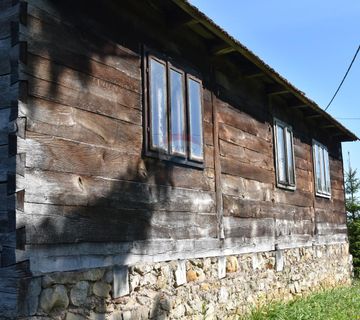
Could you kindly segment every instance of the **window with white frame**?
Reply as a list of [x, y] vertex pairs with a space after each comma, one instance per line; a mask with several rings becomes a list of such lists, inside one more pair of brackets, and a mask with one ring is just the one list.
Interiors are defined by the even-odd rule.
[[296, 185], [295, 176], [294, 152], [293, 143], [293, 136], [292, 127], [283, 122], [279, 120], [275, 119], [274, 122], [275, 153], [276, 166], [276, 170], [277, 186], [285, 188], [294, 190]]
[[330, 176], [329, 157], [327, 148], [323, 145], [317, 141], [313, 140], [313, 159], [314, 163], [315, 185], [316, 195], [320, 196], [329, 197], [331, 196], [331, 185]]
[[148, 66], [147, 71], [148, 117], [147, 129], [148, 141], [148, 154], [159, 158], [192, 165], [201, 164], [203, 161], [203, 134], [202, 111], [202, 84], [200, 80], [187, 72], [175, 66], [166, 59], [161, 59], [149, 54], [146, 61]]

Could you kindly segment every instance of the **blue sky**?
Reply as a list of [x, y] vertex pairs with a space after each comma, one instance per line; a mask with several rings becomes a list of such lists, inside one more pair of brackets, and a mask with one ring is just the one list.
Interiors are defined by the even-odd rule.
[[[299, 0], [295, 1], [283, 0], [254, 0], [250, 1], [238, 0], [189, 0], [197, 7], [271, 66], [309, 97], [317, 102], [324, 109], [333, 95], [346, 71], [360, 42], [360, 0]], [[336, 118], [360, 138], [360, 54], [359, 54], [346, 80], [337, 96], [327, 111]], [[350, 152], [352, 167], [357, 168], [360, 176], [360, 142], [343, 143], [343, 149], [345, 170], [348, 166], [348, 152]], [[341, 118], [359, 118], [359, 120], [349, 120]]]

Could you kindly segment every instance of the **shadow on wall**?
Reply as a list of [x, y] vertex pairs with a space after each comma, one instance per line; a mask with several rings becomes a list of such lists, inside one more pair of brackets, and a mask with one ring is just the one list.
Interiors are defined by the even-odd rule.
[[[128, 107], [120, 106], [120, 100], [141, 102], [139, 60], [134, 54], [127, 54], [116, 45], [89, 32], [89, 26], [96, 28], [96, 32], [123, 44], [116, 39], [128, 40], [129, 31], [118, 27], [120, 23], [109, 15], [109, 7], [94, 1], [51, 1], [52, 5], [42, 7], [59, 18], [52, 19], [41, 10], [29, 6], [30, 15], [28, 25], [34, 32], [29, 35], [28, 51], [29, 97], [27, 109], [28, 127], [28, 164], [27, 177], [25, 222], [27, 243], [57, 249], [63, 245], [90, 243], [96, 244], [107, 243], [111, 245], [138, 240], [140, 254], [147, 250], [141, 244], [152, 238], [173, 239], [173, 231], [185, 238], [189, 235], [189, 225], [180, 226], [175, 230], [171, 226], [172, 219], [180, 221], [184, 212], [191, 211], [192, 204], [186, 191], [175, 192], [172, 165], [155, 160], [141, 158], [142, 133], [141, 110], [138, 105]], [[129, 76], [115, 70], [117, 60], [119, 70], [125, 65], [128, 71], [137, 68], [137, 74]], [[153, 318], [157, 317], [160, 299], [154, 299]], [[117, 73], [125, 79], [114, 84], [110, 78]], [[122, 149], [116, 139], [123, 141], [132, 138], [132, 142]], [[118, 87], [124, 85], [130, 97], [115, 97], [126, 91]], [[103, 251], [92, 257], [96, 261], [109, 253]], [[82, 252], [76, 253], [76, 247], [68, 246], [69, 254], [86, 254]], [[140, 147], [135, 154], [131, 149], [131, 143]], [[96, 74], [108, 81], [101, 81], [89, 75]], [[33, 1], [41, 7], [47, 1]], [[93, 146], [88, 140], [94, 137], [96, 142]], [[126, 253], [121, 261], [115, 261], [119, 264], [126, 261]], [[128, 47], [138, 50], [130, 41]], [[104, 85], [108, 85], [109, 95], [103, 94], [107, 89]], [[91, 23], [92, 19], [99, 21], [99, 25]], [[71, 25], [76, 25], [76, 29], [71, 33]], [[104, 26], [106, 21], [107, 29], [101, 30]], [[107, 67], [109, 61], [114, 67]], [[118, 91], [110, 91], [117, 86]], [[83, 116], [89, 117], [87, 121]]]

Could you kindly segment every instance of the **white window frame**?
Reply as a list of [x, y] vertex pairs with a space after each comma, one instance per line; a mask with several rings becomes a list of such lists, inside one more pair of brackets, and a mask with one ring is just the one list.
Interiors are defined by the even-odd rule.
[[[284, 122], [278, 119], [274, 118], [274, 123], [273, 130], [274, 136], [275, 160], [276, 182], [277, 187], [286, 189], [291, 190], [296, 190], [296, 175], [295, 160], [294, 149], [293, 134], [293, 130], [291, 126]], [[278, 144], [277, 131], [277, 127], [281, 127], [285, 132], [290, 134], [291, 144], [291, 152], [293, 163], [293, 178], [294, 182], [290, 183], [291, 171], [288, 164], [288, 152], [286, 140], [286, 133], [284, 136], [284, 143], [285, 157], [286, 181], [280, 181], [280, 172], [278, 154]]]
[[[317, 141], [318, 140], [313, 139], [312, 144], [313, 165], [314, 169], [314, 178], [315, 192], [316, 196], [317, 196], [330, 199], [331, 197], [331, 187], [330, 166], [330, 162], [328, 148], [324, 145]], [[315, 146], [317, 146], [319, 151], [320, 149], [323, 153], [324, 156], [326, 151], [327, 156], [327, 160], [328, 162], [326, 167], [325, 158], [323, 155], [323, 162], [320, 168], [318, 169], [323, 170], [324, 170], [325, 174], [324, 175], [325, 183], [324, 188], [325, 186], [325, 190], [321, 188], [322, 187], [318, 185], [317, 172], [317, 167], [315, 149], [316, 151]], [[326, 185], [328, 182], [329, 191], [326, 190]], [[329, 172], [326, 172], [326, 168], [327, 168]], [[320, 173], [320, 177], [321, 176], [322, 170]]]

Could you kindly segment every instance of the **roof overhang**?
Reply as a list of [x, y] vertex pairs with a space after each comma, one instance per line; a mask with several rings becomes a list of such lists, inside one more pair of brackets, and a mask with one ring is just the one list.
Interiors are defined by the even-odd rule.
[[308, 98], [305, 94], [294, 86], [257, 56], [233, 37], [216, 24], [209, 18], [186, 0], [170, 0], [189, 15], [189, 20], [185, 21], [187, 25], [201, 24], [207, 31], [218, 38], [219, 42], [223, 44], [213, 50], [212, 54], [216, 56], [222, 56], [231, 53], [237, 52], [251, 62], [256, 68], [257, 71], [247, 77], [259, 77], [266, 76], [272, 79], [277, 85], [277, 90], [272, 94], [290, 93], [302, 103], [292, 106], [300, 109], [309, 111], [307, 118], [322, 119], [322, 128], [327, 128], [332, 130], [335, 136], [337, 136], [339, 141], [357, 141], [358, 137], [321, 108], [312, 100]]

